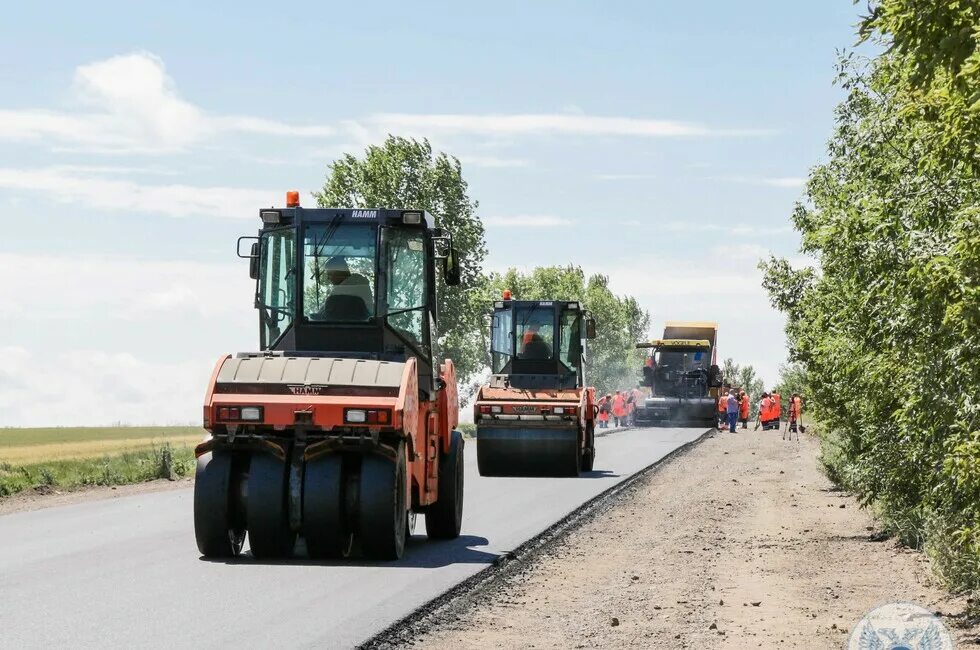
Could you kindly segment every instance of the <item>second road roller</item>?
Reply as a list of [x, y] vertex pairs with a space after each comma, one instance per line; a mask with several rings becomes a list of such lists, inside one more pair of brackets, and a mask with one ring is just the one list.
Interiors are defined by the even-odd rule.
[[474, 420], [476, 424], [478, 470], [482, 476], [577, 476], [582, 471], [592, 471], [595, 455], [595, 389], [586, 385], [586, 341], [595, 337], [595, 321], [578, 301], [514, 301], [510, 292], [505, 290], [502, 300], [494, 302], [491, 326], [491, 359], [492, 373], [489, 384], [480, 388], [474, 406]]

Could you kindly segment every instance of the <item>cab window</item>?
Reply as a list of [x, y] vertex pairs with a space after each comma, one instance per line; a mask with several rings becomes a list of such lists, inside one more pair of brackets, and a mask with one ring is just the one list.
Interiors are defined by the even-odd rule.
[[386, 252], [386, 312], [389, 326], [419, 349], [428, 354], [424, 329], [427, 319], [427, 284], [425, 258], [425, 241], [421, 231], [401, 228], [390, 228], [385, 230], [384, 241]]

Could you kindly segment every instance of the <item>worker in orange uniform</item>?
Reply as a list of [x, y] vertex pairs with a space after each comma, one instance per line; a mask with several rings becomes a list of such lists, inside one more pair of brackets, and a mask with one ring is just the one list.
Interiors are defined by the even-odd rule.
[[771, 411], [772, 401], [768, 393], [763, 392], [759, 408], [759, 414], [758, 416], [759, 422], [756, 426], [757, 430], [761, 423], [763, 430], [769, 430], [769, 420], [771, 416]]
[[597, 416], [600, 428], [608, 428], [608, 423], [610, 415], [611, 405], [611, 396], [607, 394], [599, 399], [597, 404], [599, 411]]
[[717, 408], [718, 427], [719, 431], [723, 429], [727, 422], [727, 405], [728, 389], [722, 389], [719, 393]]
[[625, 420], [627, 412], [626, 402], [624, 397], [621, 392], [617, 390], [613, 398], [612, 405], [612, 414], [614, 421], [614, 426], [618, 427], [625, 426], [626, 421]]
[[797, 432], [797, 439], [799, 439], [799, 432], [803, 429], [802, 420], [802, 399], [798, 393], [793, 393], [789, 405], [789, 433]]
[[773, 402], [772, 409], [772, 428], [779, 430], [782, 411], [781, 410], [781, 395], [776, 391], [772, 391], [771, 398]]
[[631, 390], [625, 390], [623, 392], [626, 408], [626, 425], [632, 427], [635, 409], [635, 396]]
[[739, 400], [740, 398], [740, 418], [742, 426], [742, 429], [747, 429], [747, 425], [750, 411], [750, 399], [747, 393], [744, 390], [740, 392]]

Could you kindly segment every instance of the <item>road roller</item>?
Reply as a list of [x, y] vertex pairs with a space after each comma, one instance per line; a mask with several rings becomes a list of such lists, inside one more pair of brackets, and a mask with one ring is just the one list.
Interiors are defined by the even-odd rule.
[[285, 208], [261, 209], [258, 236], [238, 238], [239, 256], [249, 260], [250, 277], [256, 281], [255, 305], [259, 316], [259, 350], [220, 357], [212, 373], [203, 406], [203, 424], [211, 436], [196, 448], [197, 464], [194, 498], [194, 525], [198, 549], [206, 559], [239, 556], [247, 539], [251, 555], [261, 559], [287, 558], [304, 545], [311, 558], [336, 559], [354, 556], [389, 561], [401, 557], [418, 515], [423, 515], [429, 539], [452, 539], [460, 534], [463, 502], [463, 437], [455, 430], [458, 419], [457, 384], [452, 360], [436, 361], [432, 347], [437, 338], [437, 277], [448, 286], [460, 283], [460, 267], [450, 233], [435, 227], [433, 216], [420, 210], [301, 208], [297, 193], [289, 192]]
[[717, 422], [717, 405], [723, 375], [717, 363], [717, 323], [710, 322], [668, 321], [665, 325], [663, 338], [638, 344], [636, 348], [649, 350], [643, 367], [641, 385], [647, 388], [649, 395], [637, 403], [635, 413], [636, 426], [715, 426]]
[[474, 404], [474, 420], [476, 425], [478, 469], [482, 476], [578, 476], [581, 471], [592, 471], [595, 455], [595, 389], [586, 385], [586, 341], [595, 337], [595, 321], [579, 302], [514, 300], [510, 292], [505, 290], [502, 300], [494, 302], [491, 324], [491, 376], [488, 384], [480, 388]]

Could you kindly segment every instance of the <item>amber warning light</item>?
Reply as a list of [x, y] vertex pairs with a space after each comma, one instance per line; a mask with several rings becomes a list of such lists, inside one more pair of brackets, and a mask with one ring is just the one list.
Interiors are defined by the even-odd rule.
[[287, 191], [286, 196], [286, 207], [291, 208], [300, 207], [299, 192], [294, 190], [292, 191]]
[[512, 292], [509, 290], [504, 290], [503, 293], [503, 299], [506, 300], [511, 300], [512, 296]]

